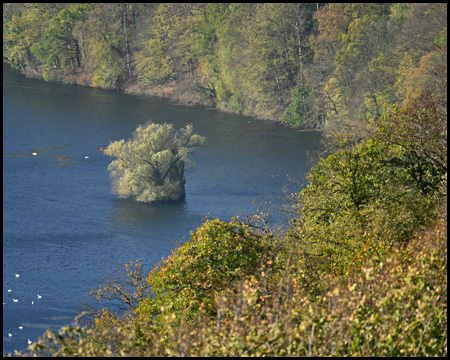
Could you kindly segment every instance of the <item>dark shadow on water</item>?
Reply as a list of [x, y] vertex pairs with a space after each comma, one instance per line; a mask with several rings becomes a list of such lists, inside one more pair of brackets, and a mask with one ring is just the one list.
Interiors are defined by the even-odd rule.
[[111, 214], [111, 221], [109, 221], [110, 231], [114, 234], [111, 239], [121, 246], [126, 243], [134, 250], [141, 248], [134, 256], [135, 259], [140, 259], [145, 260], [145, 263], [153, 264], [159, 261], [163, 256], [167, 256], [171, 249], [175, 248], [177, 244], [184, 242], [190, 238], [190, 232], [195, 230], [202, 224], [202, 218], [195, 214], [191, 213], [185, 201], [179, 202], [156, 204], [149, 204], [139, 203], [131, 199], [113, 199], [112, 204], [113, 210]]
[[182, 218], [184, 218], [186, 214], [186, 201], [152, 204], [138, 202], [131, 198], [125, 199], [118, 199], [113, 200], [115, 223], [127, 226], [140, 227], [152, 227], [169, 226]]

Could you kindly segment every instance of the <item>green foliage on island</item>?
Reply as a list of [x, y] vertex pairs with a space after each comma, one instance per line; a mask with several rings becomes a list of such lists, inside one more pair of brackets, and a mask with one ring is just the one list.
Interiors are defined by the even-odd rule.
[[205, 143], [205, 138], [193, 133], [193, 126], [187, 124], [186, 128], [175, 131], [172, 124], [162, 124], [150, 123], [145, 126], [141, 125], [135, 131], [132, 139], [127, 141], [123, 140], [111, 142], [102, 152], [116, 159], [107, 167], [113, 180], [113, 193], [125, 197], [133, 197], [137, 202], [154, 203], [183, 200], [185, 196], [185, 167], [189, 160], [187, 156], [196, 147]]
[[90, 4], [52, 3], [5, 3], [3, 7], [3, 60], [26, 73], [53, 81], [124, 90], [133, 93], [168, 96], [182, 103], [214, 106], [220, 110], [273, 120], [304, 129], [326, 129], [329, 135], [353, 129], [355, 140], [368, 137], [367, 128], [370, 121], [381, 117], [387, 107], [404, 102], [413, 97], [418, 85], [429, 85], [430, 76], [422, 70], [433, 63], [436, 71], [445, 64], [437, 49], [446, 44], [447, 5], [443, 3], [358, 3], [94, 3]]

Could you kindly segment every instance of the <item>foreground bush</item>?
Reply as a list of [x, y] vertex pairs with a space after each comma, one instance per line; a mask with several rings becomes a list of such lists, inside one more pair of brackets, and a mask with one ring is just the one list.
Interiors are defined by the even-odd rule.
[[226, 222], [216, 219], [207, 221], [192, 235], [191, 240], [183, 244], [151, 271], [147, 279], [148, 284], [151, 288], [154, 296], [143, 301], [137, 311], [141, 316], [155, 316], [164, 308], [179, 315], [184, 311], [190, 319], [196, 316], [197, 310], [201, 307], [211, 314], [215, 313], [214, 299], [216, 295], [221, 293], [225, 288], [238, 280], [251, 278], [262, 269], [265, 263], [271, 256], [272, 245], [270, 236], [259, 234], [247, 225], [236, 221]]
[[107, 342], [99, 343], [91, 340], [92, 330], [78, 327], [62, 329], [58, 334], [47, 333], [42, 341], [32, 346], [34, 350], [49, 351], [54, 355], [65, 356], [287, 356], [447, 356], [447, 218], [444, 214], [438, 223], [421, 234], [417, 234], [406, 247], [397, 245], [383, 262], [369, 260], [362, 267], [348, 273], [347, 279], [343, 281], [323, 275], [328, 284], [326, 291], [319, 296], [309, 294], [301, 272], [289, 276], [283, 284], [267, 283], [265, 277], [248, 276], [241, 280], [224, 287], [223, 291], [214, 295], [214, 316], [206, 304], [199, 305], [195, 317], [190, 319], [168, 307], [161, 309], [157, 327], [140, 317], [126, 317], [111, 322], [112, 326], [96, 329]]
[[292, 295], [282, 304], [275, 288], [272, 294], [271, 302], [258, 307], [255, 288], [246, 283], [242, 284], [239, 292], [218, 298], [218, 308], [223, 316], [217, 323], [207, 328], [195, 327], [202, 335], [191, 336], [187, 328], [184, 334], [185, 338], [173, 343], [169, 349], [178, 349], [182, 343], [193, 343], [190, 355], [207, 356], [354, 356], [447, 356], [447, 268], [446, 219], [425, 234], [414, 239], [406, 248], [397, 247], [384, 263], [370, 261], [359, 271], [351, 272], [346, 282], [330, 281], [328, 291], [318, 297], [307, 296], [300, 285], [304, 281], [299, 277], [292, 277]]
[[440, 106], [425, 94], [407, 107], [400, 109], [395, 108], [384, 116], [379, 122], [373, 138], [351, 148], [337, 151], [320, 161], [311, 171], [308, 178], [309, 184], [302, 192], [293, 195], [297, 203], [298, 218], [293, 221], [291, 231], [298, 239], [298, 244], [318, 263], [323, 263], [328, 270], [344, 274], [354, 263], [360, 255], [377, 255], [380, 259], [388, 253], [394, 244], [408, 242], [413, 233], [433, 223], [438, 215], [435, 211], [446, 198], [447, 174], [447, 116]]

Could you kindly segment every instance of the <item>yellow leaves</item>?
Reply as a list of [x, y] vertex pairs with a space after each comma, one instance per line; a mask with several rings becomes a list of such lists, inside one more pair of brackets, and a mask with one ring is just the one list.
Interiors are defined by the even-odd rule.
[[372, 272], [373, 274], [374, 268], [370, 267], [371, 268], [366, 268], [363, 270], [365, 275], [366, 280], [370, 280], [373, 279]]
[[[263, 356], [267, 354], [298, 356], [394, 356], [415, 354], [419, 356], [446, 356], [446, 306], [447, 290], [445, 281], [440, 281], [433, 287], [425, 282], [433, 283], [440, 272], [445, 270], [444, 261], [435, 254], [442, 246], [435, 243], [438, 239], [431, 237], [426, 243], [422, 240], [399, 249], [380, 266], [376, 260], [368, 263], [362, 273], [356, 271], [347, 277], [328, 281], [326, 285], [328, 293], [313, 294], [304, 290], [280, 289], [278, 277], [267, 284], [254, 273], [242, 282], [235, 281], [223, 289], [214, 288], [215, 302], [204, 293], [197, 299], [194, 287], [181, 291], [182, 297], [170, 296], [153, 307], [163, 314], [152, 326], [144, 327], [142, 338], [130, 326], [109, 317], [107, 313], [97, 323], [103, 330], [99, 337], [116, 346], [112, 356], [120, 351], [126, 357], [138, 352], [143, 356], [157, 356], [170, 354], [176, 356]], [[219, 235], [232, 229], [218, 220], [217, 224], [205, 224], [197, 232], [200, 241], [206, 241], [209, 234]], [[399, 275], [398, 267], [407, 268], [408, 280]], [[174, 260], [163, 277], [178, 269]], [[439, 234], [446, 234], [443, 228], [439, 228]], [[207, 313], [210, 306], [214, 309], [213, 313]], [[180, 257], [180, 267], [186, 263]], [[130, 347], [125, 346], [129, 341], [133, 341]], [[304, 278], [297, 275], [298, 281]], [[304, 281], [314, 281], [309, 278]]]
[[375, 235], [375, 234], [367, 232], [368, 231], [365, 231], [362, 236], [365, 237], [373, 238]]

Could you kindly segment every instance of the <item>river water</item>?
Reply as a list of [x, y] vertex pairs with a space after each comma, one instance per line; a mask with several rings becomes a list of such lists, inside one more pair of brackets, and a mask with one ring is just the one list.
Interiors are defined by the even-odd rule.
[[[26, 349], [28, 339], [35, 342], [47, 328], [53, 330], [70, 323], [86, 302], [96, 303], [89, 291], [96, 288], [120, 268], [119, 263], [141, 260], [147, 272], [163, 257], [168, 256], [176, 241], [182, 242], [190, 238], [190, 231], [198, 228], [206, 215], [228, 221], [233, 217], [253, 214], [262, 204], [267, 203], [272, 214], [272, 223], [286, 223], [287, 219], [279, 209], [285, 201], [285, 191], [299, 191], [289, 179], [302, 181], [312, 165], [306, 154], [319, 149], [320, 133], [300, 132], [277, 125], [197, 107], [176, 106], [160, 98], [142, 98], [112, 91], [49, 83], [26, 77], [4, 65], [3, 76], [3, 353]], [[183, 203], [154, 205], [137, 203], [129, 199], [119, 199], [111, 193], [111, 181], [106, 167], [112, 160], [98, 150], [111, 141], [130, 138], [136, 126], [149, 120], [159, 123], [173, 123], [177, 129], [192, 122], [195, 132], [207, 138], [207, 146], [199, 148], [189, 156], [197, 166], [186, 174], [186, 199]]]

